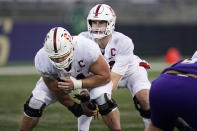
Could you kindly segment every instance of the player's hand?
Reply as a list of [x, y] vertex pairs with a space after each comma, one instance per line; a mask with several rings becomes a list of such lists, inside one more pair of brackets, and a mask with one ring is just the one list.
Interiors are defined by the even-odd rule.
[[68, 91], [72, 91], [74, 89], [74, 85], [72, 79], [71, 81], [70, 77], [60, 77], [61, 82], [60, 80], [58, 83], [58, 88], [63, 90], [67, 92]]
[[89, 92], [87, 91], [83, 91], [79, 94], [76, 94], [75, 97], [76, 98], [80, 100], [81, 106], [85, 115], [89, 117], [93, 116], [95, 116], [93, 117], [98, 119], [99, 115], [98, 109], [96, 104], [93, 103], [90, 99]]
[[88, 101], [86, 102], [81, 102], [81, 106], [85, 115], [89, 117], [93, 116], [95, 116], [93, 117], [98, 119], [99, 115], [98, 110], [96, 109], [93, 110], [89, 108], [89, 106], [90, 102]]

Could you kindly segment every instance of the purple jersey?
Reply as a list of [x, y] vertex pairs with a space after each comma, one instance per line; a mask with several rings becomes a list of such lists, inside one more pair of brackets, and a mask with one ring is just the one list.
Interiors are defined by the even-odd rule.
[[187, 60], [182, 60], [178, 62], [170, 67], [165, 69], [160, 76], [153, 81], [151, 85], [149, 100], [150, 100], [151, 118], [152, 123], [156, 126], [164, 130], [168, 131], [172, 131], [175, 125], [175, 122], [177, 119], [179, 117], [186, 121], [190, 126], [196, 130], [197, 130], [197, 120], [196, 122], [197, 115], [196, 110], [197, 112], [197, 104], [195, 104], [197, 100], [197, 79], [192, 77], [183, 76], [168, 74], [163, 73], [169, 70], [174, 70], [185, 73], [197, 74], [197, 59], [185, 59]]
[[174, 124], [178, 117], [180, 117], [187, 122], [190, 126], [196, 130], [197, 130], [197, 119], [196, 121], [197, 115], [197, 104], [195, 104], [197, 100], [197, 80], [196, 78], [166, 74], [161, 74], [158, 78], [153, 81], [151, 86], [149, 100], [150, 100], [151, 118], [152, 123], [156, 126], [166, 131], [172, 131], [175, 125]]
[[182, 60], [178, 62], [170, 67], [165, 69], [162, 73], [163, 73], [169, 70], [174, 70], [185, 73], [196, 74], [197, 76], [197, 58], [190, 58], [188, 59]]

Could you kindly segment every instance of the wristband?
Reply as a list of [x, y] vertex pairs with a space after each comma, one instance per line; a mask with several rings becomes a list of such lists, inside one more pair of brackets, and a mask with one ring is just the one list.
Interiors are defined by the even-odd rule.
[[71, 76], [70, 78], [73, 82], [74, 86], [74, 90], [77, 89], [82, 89], [82, 80], [78, 80]]

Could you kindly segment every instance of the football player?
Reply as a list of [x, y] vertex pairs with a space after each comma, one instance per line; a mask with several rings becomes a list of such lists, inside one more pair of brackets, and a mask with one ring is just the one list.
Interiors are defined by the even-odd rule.
[[[119, 32], [114, 31], [115, 27], [116, 19], [116, 15], [112, 8], [105, 4], [98, 4], [91, 9], [87, 18], [87, 22], [88, 30], [87, 32], [82, 32], [80, 35], [85, 37], [94, 41], [98, 44], [103, 55], [106, 60], [110, 66], [111, 72], [111, 76], [113, 84], [113, 91], [115, 91], [117, 86], [122, 87], [127, 87], [131, 93], [136, 107], [140, 114], [143, 118], [145, 125], [149, 122], [150, 115], [149, 96], [150, 82], [149, 82], [146, 69], [149, 69], [150, 67], [145, 61], [141, 60], [138, 56], [134, 55], [133, 51], [134, 49], [134, 45], [131, 39], [127, 36]], [[86, 131], [89, 130], [89, 124], [83, 125], [85, 123], [82, 121], [90, 121], [86, 123], [90, 123], [91, 119], [85, 116], [81, 116], [78, 120], [79, 131], [80, 130]]]
[[152, 83], [150, 91], [151, 122], [144, 131], [171, 131], [174, 129], [177, 119], [179, 119], [183, 122], [184, 122], [185, 127], [180, 131], [196, 131], [197, 129], [197, 120], [196, 122], [197, 114], [196, 112], [197, 108], [196, 102], [197, 100], [196, 94], [197, 96], [197, 58], [190, 58], [188, 59], [182, 60], [176, 63], [170, 67], [165, 69], [164, 70], [159, 77], [156, 78]]
[[[92, 100], [97, 104], [100, 113], [105, 123], [111, 131], [121, 131], [120, 123], [119, 112], [117, 105], [111, 98], [112, 82], [110, 76], [110, 71], [108, 65], [102, 56], [99, 47], [92, 41], [82, 36], [77, 36], [72, 38], [67, 30], [61, 27], [57, 27], [50, 30], [47, 34], [44, 43], [44, 47], [40, 49], [37, 53], [35, 57], [35, 66], [37, 70], [41, 75], [40, 79], [37, 83], [31, 95], [24, 105], [24, 113], [20, 127], [20, 131], [32, 131], [37, 124], [41, 116], [44, 109], [51, 104], [58, 101], [65, 106], [77, 117], [81, 116], [84, 112], [80, 104], [75, 103], [68, 95], [71, 91], [78, 89], [85, 89], [89, 90], [90, 98]], [[96, 113], [94, 109], [92, 115]]]

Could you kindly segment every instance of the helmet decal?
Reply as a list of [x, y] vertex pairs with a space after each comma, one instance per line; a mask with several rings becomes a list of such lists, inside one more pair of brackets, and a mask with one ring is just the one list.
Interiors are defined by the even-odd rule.
[[65, 38], [71, 42], [71, 39], [69, 35], [65, 33], [64, 36]]

